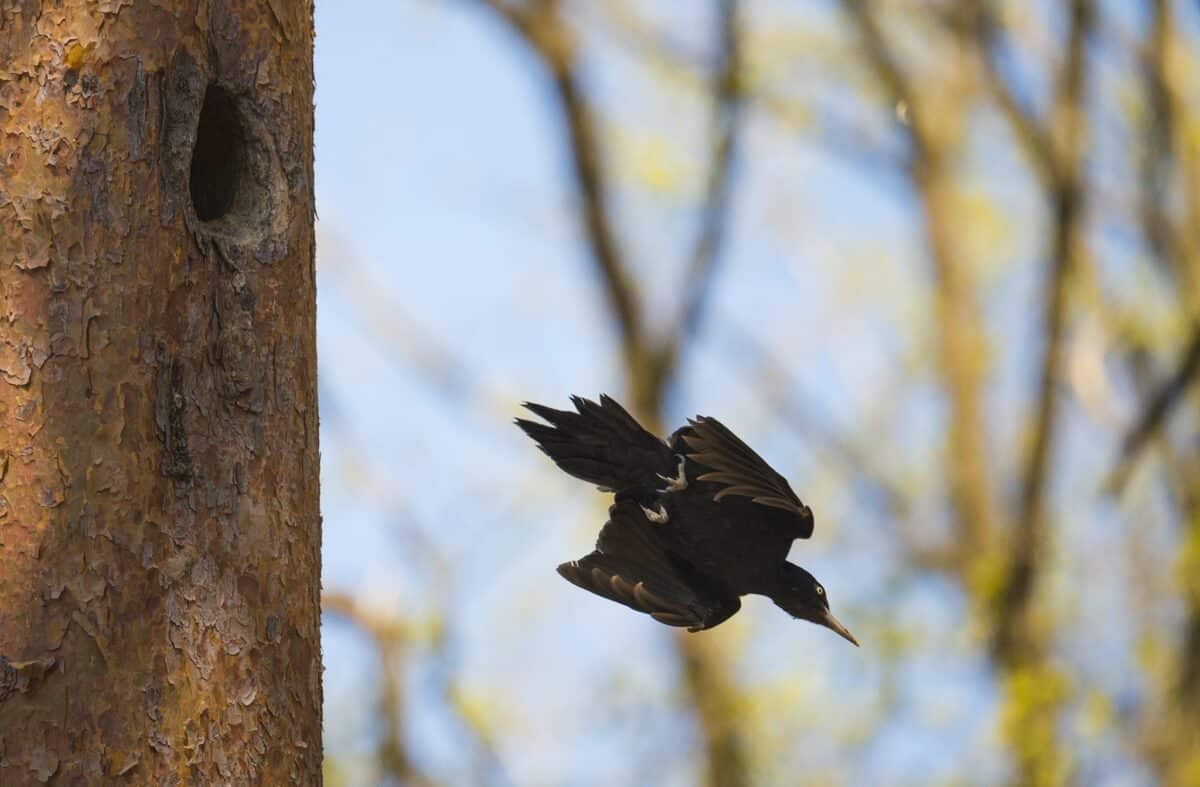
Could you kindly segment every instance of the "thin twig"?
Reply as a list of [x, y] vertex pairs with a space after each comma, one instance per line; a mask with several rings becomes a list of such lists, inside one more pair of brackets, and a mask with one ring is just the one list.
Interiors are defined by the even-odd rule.
[[1149, 443], [1152, 437], [1159, 432], [1175, 408], [1183, 399], [1185, 394], [1200, 372], [1200, 323], [1193, 327], [1188, 343], [1174, 369], [1148, 399], [1130, 428], [1123, 437], [1119, 458], [1105, 485], [1107, 489], [1115, 493], [1123, 488], [1138, 458]]

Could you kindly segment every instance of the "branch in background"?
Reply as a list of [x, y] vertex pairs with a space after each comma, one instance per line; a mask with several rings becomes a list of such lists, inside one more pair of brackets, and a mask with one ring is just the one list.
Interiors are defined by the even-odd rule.
[[549, 73], [565, 124], [574, 179], [581, 201], [589, 249], [602, 281], [609, 304], [618, 324], [622, 349], [628, 364], [645, 364], [642, 321], [635, 289], [620, 250], [601, 171], [601, 152], [592, 117], [580, 86], [576, 66], [576, 46], [570, 31], [561, 18], [558, 0], [538, 0], [519, 9], [497, 0], [479, 0], [499, 14], [534, 52]]
[[1050, 260], [1042, 312], [1043, 336], [1033, 419], [1033, 442], [1021, 472], [1019, 497], [998, 592], [985, 588], [983, 599], [991, 602], [991, 655], [1000, 668], [1005, 696], [1001, 725], [1010, 743], [1021, 784], [1059, 783], [1067, 777], [1069, 762], [1057, 742], [1059, 713], [1068, 688], [1045, 656], [1045, 637], [1031, 625], [1034, 589], [1044, 559], [1046, 520], [1045, 499], [1051, 473], [1050, 463], [1059, 420], [1056, 383], [1062, 362], [1062, 346], [1066, 320], [1068, 274], [1080, 264], [1085, 193], [1081, 160], [1086, 133], [1084, 108], [1086, 41], [1093, 25], [1093, 10], [1088, 0], [1071, 0], [1066, 59], [1054, 77], [1054, 104], [1048, 127], [1043, 128], [1019, 103], [1001, 73], [999, 61], [999, 31], [985, 0], [979, 0], [972, 9], [973, 40], [983, 67], [983, 81], [1028, 156], [1052, 210]]
[[1200, 324], [1194, 326], [1189, 341], [1174, 371], [1149, 398], [1133, 425], [1123, 438], [1120, 457], [1106, 484], [1106, 488], [1117, 493], [1124, 487], [1133, 466], [1151, 439], [1163, 426], [1170, 414], [1181, 401], [1200, 370]]
[[693, 636], [679, 631], [673, 637], [686, 686], [695, 705], [706, 756], [704, 783], [708, 787], [745, 787], [750, 784], [750, 772], [744, 745], [739, 730], [739, 713], [736, 702], [737, 694], [730, 671], [725, 665], [726, 659], [717, 650], [718, 640]]
[[[1181, 537], [1174, 568], [1175, 582], [1182, 584], [1183, 619], [1174, 662], [1158, 682], [1157, 696], [1150, 696], [1141, 710], [1141, 730], [1136, 741], [1147, 763], [1154, 769], [1160, 783], [1170, 785], [1189, 785], [1193, 783], [1200, 751], [1200, 644], [1200, 593], [1196, 584], [1196, 559], [1200, 554], [1200, 456], [1192, 445], [1179, 452], [1171, 444], [1164, 442], [1161, 448], [1168, 504], [1173, 509]], [[1147, 554], [1144, 568], [1161, 571], [1161, 557]], [[1155, 585], [1170, 584], [1171, 578], [1159, 577], [1139, 588], [1139, 595]], [[1146, 623], [1141, 637], [1158, 636], [1157, 626]], [[1139, 388], [1146, 387], [1143, 373], [1135, 367], [1133, 372]], [[1148, 611], [1152, 604], [1143, 604], [1143, 611]]]
[[[877, 175], [880, 169], [896, 169], [903, 165], [896, 153], [875, 142], [851, 121], [838, 119], [830, 108], [823, 108], [820, 121], [812, 121], [813, 110], [783, 92], [773, 91], [769, 85], [748, 85], [744, 78], [739, 82], [740, 98], [747, 112], [755, 110], [790, 132], [810, 131], [818, 148], [835, 154], [870, 176]], [[673, 78], [684, 81], [691, 90], [697, 91], [705, 88], [705, 81], [697, 74], [709, 67], [704, 57], [688, 50], [662, 33], [643, 23], [625, 0], [612, 0], [599, 6], [589, 5], [588, 10], [603, 10], [599, 21], [613, 31], [617, 42], [656, 67], [670, 72]]]
[[1200, 294], [1197, 290], [1198, 263], [1200, 252], [1194, 240], [1194, 218], [1200, 214], [1200, 202], [1194, 170], [1186, 154], [1177, 157], [1183, 184], [1185, 216], [1179, 227], [1173, 222], [1165, 203], [1169, 193], [1169, 163], [1173, 157], [1182, 119], [1170, 78], [1167, 60], [1172, 46], [1174, 21], [1167, 0], [1153, 0], [1149, 43], [1143, 48], [1144, 78], [1149, 105], [1146, 120], [1146, 149], [1142, 163], [1141, 214], [1143, 234], [1152, 250], [1176, 271], [1183, 305], [1194, 321], [1189, 341], [1175, 370], [1149, 398], [1123, 439], [1119, 457], [1105, 484], [1109, 491], [1119, 493], [1126, 483], [1138, 459], [1155, 434], [1160, 431], [1200, 370]]
[[381, 676], [379, 700], [379, 715], [383, 728], [378, 757], [385, 774], [397, 784], [419, 787], [433, 787], [434, 783], [413, 768], [404, 737], [403, 657], [407, 636], [407, 629], [400, 621], [375, 615], [361, 608], [349, 593], [325, 590], [322, 595], [322, 610], [347, 620], [369, 636], [378, 651]]
[[469, 707], [457, 680], [458, 670], [450, 666], [455, 660], [451, 654], [450, 638], [447, 634], [448, 626], [438, 625], [431, 644], [432, 657], [437, 669], [440, 691], [447, 708], [451, 708], [461, 726], [470, 736], [474, 752], [474, 772], [471, 783], [476, 785], [489, 784], [512, 785], [512, 780], [498, 752], [493, 732], [480, 716]]
[[351, 312], [378, 341], [378, 346], [408, 374], [413, 373], [442, 401], [455, 404], [461, 411], [483, 414], [488, 423], [507, 420], [514, 397], [503, 386], [490, 383], [475, 371], [470, 363], [409, 315], [401, 300], [390, 296], [388, 286], [350, 254], [341, 254], [333, 261], [323, 256], [322, 271], [343, 289], [347, 298], [356, 308]]
[[[993, 564], [990, 490], [985, 461], [980, 362], [982, 329], [955, 238], [956, 205], [952, 172], [953, 150], [932, 129], [923, 98], [912, 93], [912, 84], [890, 51], [866, 0], [841, 0], [857, 26], [868, 63], [893, 102], [907, 104], [913, 113], [909, 136], [913, 144], [912, 176], [924, 210], [925, 228], [937, 281], [935, 316], [939, 340], [939, 362], [950, 401], [950, 462], [951, 490], [965, 548], [959, 555], [958, 570], [965, 587], [979, 600], [992, 602], [992, 656], [1000, 667], [1006, 699], [1002, 716], [1021, 784], [1055, 783], [1063, 778], [1066, 761], [1056, 741], [1056, 727], [1064, 689], [1053, 668], [1043, 660], [1042, 644], [1027, 624], [1044, 525], [1044, 495], [1057, 416], [1054, 388], [1066, 308], [1066, 274], [1080, 250], [1079, 226], [1083, 210], [1077, 158], [1082, 129], [1084, 37], [1090, 22], [1090, 6], [1083, 0], [1073, 0], [1068, 62], [1056, 80], [1055, 132], [1063, 131], [1068, 143], [1060, 166], [1047, 169], [1057, 178], [1051, 195], [1055, 224], [1051, 269], [1044, 311], [1045, 337], [1039, 383], [1033, 448], [1022, 475], [1019, 519], [1015, 522], [999, 594], [993, 599], [990, 584], [979, 581]], [[1033, 125], [1010, 103], [1011, 116], [1032, 139], [1052, 139], [1050, 131], [1032, 134]]]
[[[1200, 321], [1200, 239], [1194, 229], [1200, 225], [1200, 151], [1194, 141], [1194, 117], [1190, 113], [1188, 70], [1170, 66], [1172, 62], [1179, 62], [1177, 27], [1169, 0], [1153, 0], [1150, 40], [1142, 52], [1149, 103], [1147, 115], [1147, 155], [1144, 161], [1143, 182], [1144, 227], [1147, 241], [1158, 254], [1166, 254], [1175, 273], [1184, 305], [1192, 320]], [[1181, 195], [1181, 216], [1173, 220], [1169, 207], [1173, 191]], [[1171, 162], [1175, 165], [1178, 181], [1172, 184], [1169, 172]]]
[[656, 374], [665, 378], [673, 374], [683, 342], [696, 334], [704, 313], [715, 272], [728, 230], [731, 212], [732, 178], [744, 105], [743, 68], [740, 40], [741, 35], [737, 0], [722, 0], [720, 7], [720, 60], [713, 79], [712, 153], [709, 166], [705, 200], [701, 212], [700, 227], [683, 287], [683, 302], [678, 325], [668, 336], [657, 357]]
[[723, 322], [733, 357], [745, 359], [748, 365], [754, 365], [783, 392], [775, 398], [775, 414], [778, 420], [806, 443], [816, 443], [815, 450], [831, 456], [873, 496], [890, 518], [906, 520], [912, 507], [908, 496], [876, 466], [874, 460], [857, 445], [829, 425], [830, 420], [799, 387], [789, 369], [757, 337], [733, 320], [728, 319]]
[[[678, 358], [685, 343], [695, 336], [704, 313], [708, 291], [721, 250], [730, 209], [730, 178], [742, 108], [742, 64], [737, 0], [722, 0], [719, 30], [720, 68], [713, 84], [714, 139], [702, 225], [693, 254], [685, 290], [681, 321], [655, 356], [654, 368], [630, 366], [629, 375], [636, 406], [656, 423], [661, 421], [662, 403], [669, 381], [678, 372]], [[724, 657], [715, 648], [715, 641], [678, 633], [673, 637], [689, 696], [694, 706], [704, 742], [705, 759], [704, 780], [709, 787], [741, 787], [749, 783], [750, 774], [746, 751], [737, 720], [737, 687]]]
[[[1113, 477], [1118, 479], [1128, 473], [1142, 447], [1162, 428], [1200, 370], [1200, 243], [1195, 232], [1200, 223], [1200, 169], [1186, 94], [1190, 86], [1181, 83], [1181, 69], [1171, 67], [1177, 42], [1176, 20], [1169, 0], [1153, 0], [1150, 39], [1144, 58], [1151, 114], [1147, 121], [1149, 150], [1142, 197], [1148, 210], [1143, 214], [1148, 242], [1159, 241], [1158, 253], [1166, 252], [1175, 272], [1182, 306], [1192, 321], [1192, 335], [1177, 369], [1153, 396], [1123, 444], [1122, 461]], [[1159, 762], [1160, 777], [1167, 783], [1193, 782], [1200, 771], [1200, 634], [1200, 586], [1196, 582], [1196, 558], [1200, 553], [1200, 467], [1196, 453], [1190, 449], [1184, 462], [1168, 457], [1167, 466], [1176, 477], [1183, 510], [1178, 571], [1184, 616], [1184, 635], [1178, 646], [1164, 703], [1173, 722], [1160, 738], [1167, 762]], [[1178, 188], [1182, 196], [1182, 217], [1174, 221], [1169, 211], [1169, 163], [1173, 161], [1178, 173]]]
[[912, 119], [901, 126], [911, 143], [910, 176], [919, 198], [929, 256], [936, 279], [935, 320], [942, 385], [950, 401], [948, 476], [958, 529], [956, 544], [962, 578], [969, 579], [993, 532], [993, 507], [986, 467], [986, 435], [982, 411], [982, 371], [980, 357], [984, 344], [979, 316], [955, 236], [957, 222], [950, 163], [954, 151], [927, 130], [927, 115], [924, 99], [913, 92], [913, 84], [885, 40], [874, 10], [868, 0], [842, 0], [842, 5], [856, 28], [871, 73], [883, 88], [890, 106], [908, 106]]
[[701, 53], [691, 50], [663, 32], [643, 22], [638, 13], [639, 8], [627, 0], [607, 0], [600, 4], [588, 4], [587, 11], [600, 11], [598, 21], [613, 31], [618, 42], [635, 52], [648, 57], [661, 66], [681, 69], [689, 73], [702, 70], [708, 67], [708, 59]]
[[1145, 138], [1141, 157], [1140, 200], [1142, 232], [1151, 251], [1159, 261], [1173, 260], [1178, 256], [1180, 249], [1174, 237], [1174, 232], [1165, 202], [1169, 196], [1170, 164], [1174, 143], [1175, 108], [1168, 85], [1166, 56], [1168, 49], [1168, 31], [1170, 22], [1166, 7], [1167, 0], [1152, 0], [1152, 17], [1148, 43], [1142, 48], [1143, 80], [1147, 103], [1144, 126]]
[[1185, 614], [1178, 663], [1169, 688], [1175, 694], [1168, 699], [1180, 710], [1193, 718], [1188, 724], [1194, 736], [1200, 735], [1200, 728], [1195, 728], [1194, 720], [1200, 715], [1200, 606], [1196, 598], [1196, 586], [1195, 561], [1200, 552], [1196, 547], [1200, 544], [1200, 457], [1193, 446], [1188, 446], [1184, 454], [1164, 446], [1164, 463], [1168, 469], [1170, 491], [1177, 509], [1183, 543], [1179, 550], [1185, 563], [1181, 578], [1184, 584]]
[[606, 191], [600, 173], [600, 152], [593, 125], [587, 112], [574, 70], [568, 62], [552, 65], [554, 80], [566, 118], [571, 144], [572, 159], [578, 190], [583, 200], [583, 210], [593, 258], [600, 270], [611, 308], [617, 319], [626, 353], [640, 361], [634, 350], [643, 341], [643, 330], [637, 297], [629, 274], [618, 250], [615, 229], [606, 203]]
[[[992, 605], [991, 653], [1002, 670], [1006, 695], [1002, 718], [1005, 735], [1011, 742], [1021, 783], [1034, 784], [1060, 783], [1069, 779], [1070, 761], [1058, 744], [1061, 707], [1071, 689], [1046, 657], [1046, 635], [1034, 626], [1033, 603], [1037, 580], [1046, 556], [1046, 497], [1052, 471], [1050, 463], [1059, 423], [1056, 385], [1063, 359], [1062, 344], [1066, 321], [1068, 275], [1082, 263], [1085, 198], [1082, 152], [1086, 143], [1085, 110], [1086, 43], [1093, 25], [1093, 11], [1089, 0], [1071, 0], [1066, 60], [1054, 78], [1055, 94], [1050, 128], [1040, 135], [1048, 142], [1032, 151], [1036, 163], [1039, 149], [1048, 151], [1053, 159], [1042, 163], [1043, 181], [1052, 214], [1050, 259], [1042, 313], [1043, 335], [1033, 422], [1033, 442], [1022, 471], [1016, 516], [1009, 536], [1002, 583]], [[1024, 135], [1028, 139], [1035, 127], [1030, 123]]]
[[1050, 474], [1049, 461], [1058, 425], [1058, 403], [1056, 388], [1067, 309], [1067, 275], [1080, 264], [1085, 203], [1081, 157], [1086, 141], [1084, 100], [1086, 43], [1094, 22], [1090, 0], [1072, 0], [1066, 59], [1056, 81], [1058, 89], [1054, 110], [1055, 137], [1063, 141], [1055, 156], [1054, 181], [1050, 189], [1053, 212], [1053, 238], [1043, 317], [1043, 343], [1037, 395], [1033, 445], [1022, 474], [1018, 512], [1010, 544], [1008, 580], [1000, 595], [992, 649], [1000, 661], [1010, 663], [1023, 659], [1037, 643], [1025, 630], [1038, 566], [1044, 546], [1045, 496]]
[[1033, 165], [1033, 170], [1044, 187], [1050, 188], [1055, 180], [1056, 157], [1050, 137], [1030, 112], [1023, 108], [1001, 71], [1000, 59], [1003, 46], [1001, 28], [995, 17], [990, 0], [974, 0], [970, 11], [971, 25], [980, 55], [984, 84], [1001, 111]]
[[906, 132], [914, 148], [914, 161], [929, 154], [929, 143], [925, 131], [923, 112], [918, 111], [915, 94], [908, 76], [885, 41], [874, 12], [869, 6], [869, 0], [841, 0], [842, 7], [852, 20], [866, 56], [871, 72], [884, 90], [891, 107], [907, 106], [910, 111], [912, 121], [900, 124]]
[[[618, 324], [623, 358], [629, 380], [632, 409], [650, 429], [658, 429], [667, 378], [676, 371], [679, 346], [696, 331], [703, 312], [708, 285], [718, 258], [729, 205], [729, 179], [741, 103], [736, 0], [725, 0], [721, 14], [720, 46], [722, 66], [714, 87], [715, 142], [702, 228], [693, 257], [680, 325], [662, 348], [656, 348], [644, 330], [634, 281], [619, 248], [600, 162], [601, 151], [576, 71], [577, 55], [571, 33], [561, 17], [558, 0], [538, 0], [518, 10], [497, 0], [479, 0], [499, 13], [536, 54], [550, 75], [565, 122], [575, 183], [581, 198], [589, 248], [601, 278], [608, 304]], [[712, 787], [732, 787], [746, 783], [748, 772], [740, 736], [727, 712], [735, 706], [735, 689], [727, 668], [703, 647], [701, 638], [676, 638], [685, 685], [705, 739], [705, 778]]]
[[[899, 525], [893, 534], [908, 563], [923, 570], [950, 573], [955, 570], [955, 550], [948, 545], [923, 543], [917, 535], [912, 515], [913, 504], [910, 496], [878, 466], [869, 453], [830, 425], [830, 418], [802, 389], [786, 366], [758, 338], [734, 321], [728, 319], [723, 322], [732, 357], [745, 359], [747, 365], [756, 367], [762, 378], [760, 384], [752, 383], [757, 394], [769, 401], [774, 421], [788, 429], [819, 458], [827, 457], [839, 465], [856, 491], [856, 501], [866, 496], [886, 518]], [[768, 389], [773, 389], [776, 394], [766, 395]]]
[[[325, 613], [341, 617], [368, 635], [377, 649], [381, 673], [379, 713], [383, 727], [383, 739], [380, 744], [379, 759], [386, 774], [398, 785], [417, 787], [435, 787], [437, 783], [414, 769], [405, 743], [404, 700], [403, 692], [406, 649], [419, 637], [407, 622], [397, 617], [380, 615], [367, 610], [349, 593], [342, 591], [325, 591], [322, 595], [322, 608]], [[446, 628], [439, 617], [432, 626], [434, 633], [430, 643], [431, 657], [438, 669], [441, 691], [448, 707], [471, 738], [476, 760], [474, 784], [492, 783], [512, 784], [505, 768], [497, 753], [489, 730], [465, 707], [451, 670], [445, 666], [450, 661]], [[491, 774], [491, 779], [479, 778], [485, 773]]]

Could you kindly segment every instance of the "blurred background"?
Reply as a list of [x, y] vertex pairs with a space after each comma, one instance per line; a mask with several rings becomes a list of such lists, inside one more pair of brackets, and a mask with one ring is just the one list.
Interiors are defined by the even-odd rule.
[[[326, 778], [330, 785], [1200, 785], [1200, 395], [1193, 384], [1200, 358], [1200, 3], [1166, 0], [856, 0], [679, 2], [635, 0], [368, 0], [317, 3], [317, 167], [324, 546]], [[734, 619], [705, 634], [686, 635], [564, 583], [553, 567], [589, 551], [610, 500], [558, 471], [511, 423], [524, 399], [565, 407], [570, 394], [610, 393], [664, 435], [694, 413], [717, 415], [781, 470], [816, 513], [817, 532], [791, 555], [821, 579], [861, 650], [752, 596]]]

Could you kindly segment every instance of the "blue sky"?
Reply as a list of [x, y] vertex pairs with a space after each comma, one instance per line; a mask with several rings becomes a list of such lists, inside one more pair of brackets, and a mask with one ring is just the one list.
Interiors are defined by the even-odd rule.
[[[522, 399], [561, 405], [571, 393], [623, 392], [614, 336], [580, 237], [557, 115], [538, 65], [506, 29], [473, 2], [317, 3], [317, 188], [325, 587], [354, 591], [384, 610], [420, 621], [444, 608], [460, 687], [495, 725], [508, 782], [521, 785], [690, 784], [695, 733], [678, 708], [667, 629], [562, 583], [552, 567], [588, 551], [608, 501], [584, 485], [559, 475], [509, 423]], [[890, 631], [927, 638], [931, 646], [887, 664], [815, 627], [792, 623], [758, 598], [712, 636], [740, 651], [734, 665], [767, 729], [768, 783], [789, 784], [790, 769], [801, 766], [845, 783], [925, 784], [968, 771], [983, 784], [1004, 776], [988, 715], [996, 698], [985, 668], [975, 655], [963, 599], [937, 579], [896, 585], [887, 528], [811, 445], [772, 423], [755, 370], [730, 350], [730, 325], [751, 331], [795, 371], [785, 390], [807, 396], [830, 427], [854, 437], [882, 467], [935, 489], [939, 398], [903, 364], [930, 341], [913, 316], [929, 308], [920, 236], [902, 179], [846, 162], [795, 132], [758, 118], [748, 127], [737, 175], [740, 194], [709, 323], [668, 402], [671, 422], [700, 411], [722, 417], [782, 470], [817, 512], [818, 534], [792, 553], [828, 587], [839, 615], [856, 633]], [[627, 172], [646, 156], [695, 180], [688, 155], [703, 143], [704, 107], [684, 93], [663, 99], [625, 51], [601, 41], [589, 48], [589, 83], [613, 135], [635, 152], [614, 165], [621, 229], [656, 325], [665, 323], [695, 220], [687, 197], [641, 188]], [[325, 630], [327, 752], [364, 780], [375, 733], [369, 704], [377, 669], [363, 637], [332, 619]], [[418, 763], [452, 783], [462, 783], [462, 732], [437, 693], [438, 678], [417, 647], [409, 682], [410, 742]], [[984, 308], [992, 325], [1004, 327], [1037, 288], [1031, 231], [1006, 226], [1002, 250], [1022, 262], [995, 280]], [[1001, 420], [1028, 396], [1028, 337], [1000, 350], [991, 408]], [[1030, 185], [1020, 177], [1003, 180], [996, 197], [1020, 219]], [[1086, 478], [1104, 462], [1099, 452], [1071, 449], [1082, 465], [1067, 478]], [[882, 695], [899, 697], [883, 726], [866, 725]], [[1082, 421], [1069, 429], [1067, 446], [1095, 445], [1095, 433]], [[445, 354], [457, 360], [435, 386], [422, 370]], [[704, 47], [702, 20], [675, 33], [686, 44]], [[1100, 506], [1098, 550], [1119, 521]], [[1013, 164], [981, 153], [981, 178]], [[758, 3], [765, 19], [797, 18], [784, 6]], [[1136, 771], [1114, 770], [1116, 785], [1145, 783]], [[1111, 633], [1099, 633], [1096, 652], [1121, 644]], [[1110, 655], [1089, 662], [1099, 673], [1120, 662]], [[442, 575], [430, 567], [430, 553], [453, 567]], [[1020, 439], [1014, 430], [998, 430], [1005, 447]], [[870, 733], [847, 750], [857, 724]]]

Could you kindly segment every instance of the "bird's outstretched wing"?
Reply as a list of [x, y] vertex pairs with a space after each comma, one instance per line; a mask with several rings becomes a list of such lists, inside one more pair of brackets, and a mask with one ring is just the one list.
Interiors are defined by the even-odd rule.
[[793, 514], [796, 533], [801, 538], [810, 538], [813, 528], [813, 517], [811, 511], [792, 490], [784, 477], [771, 468], [764, 459], [715, 418], [698, 416], [673, 435], [673, 444], [681, 440], [688, 450], [685, 456], [708, 470], [699, 474], [696, 479], [716, 483], [721, 488], [712, 496], [717, 503], [727, 496], [743, 496], [760, 505], [782, 510]]
[[579, 396], [571, 397], [577, 412], [556, 409], [533, 403], [525, 403], [524, 407], [544, 419], [547, 424], [521, 419], [515, 422], [564, 472], [608, 490], [641, 498], [654, 495], [655, 486], [661, 486], [660, 474], [673, 473], [676, 463], [674, 454], [665, 442], [647, 431], [611, 397], [601, 395], [599, 403]]
[[741, 607], [737, 595], [719, 588], [672, 560], [651, 529], [660, 526], [648, 521], [638, 504], [624, 500], [609, 508], [609, 519], [601, 530], [596, 550], [578, 560], [560, 564], [558, 574], [579, 587], [649, 615], [661, 623], [697, 631], [715, 626], [735, 613]]

